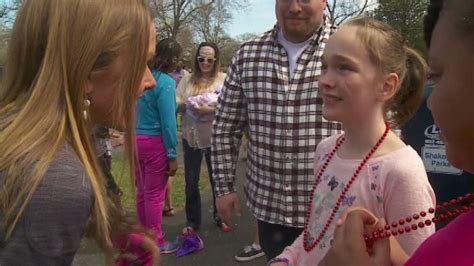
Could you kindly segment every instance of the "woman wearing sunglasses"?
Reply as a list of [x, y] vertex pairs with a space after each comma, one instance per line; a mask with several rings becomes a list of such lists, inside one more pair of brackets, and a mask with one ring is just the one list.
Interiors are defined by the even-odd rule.
[[183, 233], [198, 230], [201, 225], [201, 201], [199, 189], [199, 181], [202, 158], [205, 157], [210, 181], [212, 186], [214, 214], [214, 221], [225, 233], [231, 229], [218, 217], [215, 203], [214, 184], [212, 176], [210, 145], [212, 123], [214, 118], [215, 106], [217, 103], [217, 96], [221, 89], [225, 78], [225, 74], [219, 71], [219, 50], [216, 44], [209, 42], [203, 42], [198, 46], [194, 60], [194, 69], [192, 74], [184, 76], [180, 82], [177, 89], [177, 104], [178, 112], [182, 112], [182, 122], [181, 126], [184, 157], [186, 201], [186, 208], [187, 226], [183, 229]]

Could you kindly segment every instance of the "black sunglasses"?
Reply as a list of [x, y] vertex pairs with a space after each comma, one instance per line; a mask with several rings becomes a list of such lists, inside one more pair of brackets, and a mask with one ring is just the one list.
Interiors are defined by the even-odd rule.
[[207, 61], [208, 64], [210, 64], [214, 63], [216, 59], [214, 58], [206, 58], [198, 56], [198, 58], [197, 56], [198, 62], [202, 63], [206, 61]]

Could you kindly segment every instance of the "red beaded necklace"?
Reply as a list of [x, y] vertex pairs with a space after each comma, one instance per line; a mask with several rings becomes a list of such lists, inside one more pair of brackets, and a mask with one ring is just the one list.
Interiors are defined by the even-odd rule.
[[386, 127], [384, 133], [361, 162], [355, 171], [348, 183], [344, 188], [336, 203], [336, 205], [333, 209], [323, 229], [317, 238], [310, 241], [310, 236], [308, 228], [313, 207], [313, 199], [315, 191], [320, 182], [323, 175], [327, 167], [335, 154], [345, 140], [344, 136], [340, 137], [336, 142], [336, 144], [332, 151], [329, 154], [325, 162], [321, 168], [313, 185], [312, 191], [310, 195], [310, 205], [307, 212], [304, 230], [303, 234], [304, 240], [303, 238], [304, 249], [308, 252], [312, 250], [321, 241], [333, 220], [334, 220], [336, 214], [339, 209], [342, 202], [347, 193], [357, 177], [367, 162], [380, 146], [386, 138], [390, 130], [390, 127], [388, 123], [385, 123]]
[[[468, 192], [465, 196], [461, 196], [456, 199], [453, 199], [442, 204], [437, 205], [436, 210], [434, 208], [429, 208], [427, 212], [423, 211], [399, 220], [391, 223], [388, 223], [383, 227], [376, 230], [371, 234], [365, 236], [366, 245], [369, 249], [376, 240], [386, 238], [403, 234], [411, 231], [415, 231], [419, 228], [423, 228], [449, 219], [453, 219], [462, 214], [474, 209], [474, 203], [470, 202], [474, 199], [474, 194]], [[423, 220], [427, 213], [434, 214], [436, 212], [436, 216], [431, 219], [427, 219]], [[462, 205], [463, 206], [457, 206], [455, 205]]]

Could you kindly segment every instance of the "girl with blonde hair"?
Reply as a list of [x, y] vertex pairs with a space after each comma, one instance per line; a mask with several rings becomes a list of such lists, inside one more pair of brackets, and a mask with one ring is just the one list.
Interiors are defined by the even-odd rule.
[[[443, 141], [446, 146], [446, 154], [449, 161], [453, 166], [474, 174], [474, 121], [472, 100], [474, 96], [474, 76], [472, 72], [474, 64], [474, 0], [431, 0], [425, 19], [425, 40], [429, 50], [430, 75], [435, 85], [435, 89], [428, 100], [428, 104]], [[373, 245], [372, 249], [368, 250], [364, 238], [382, 225], [378, 219], [368, 210], [359, 209], [348, 211], [338, 223], [334, 244], [320, 266], [359, 265], [473, 265], [474, 261], [474, 196], [470, 194], [442, 203], [436, 207], [436, 217], [423, 221], [433, 227], [436, 222], [453, 219], [449, 224], [438, 231], [420, 245], [410, 257], [397, 247], [397, 242], [387, 238], [378, 239]], [[446, 213], [445, 204], [449, 207], [449, 213]], [[414, 214], [404, 213], [408, 216]]]
[[146, 88], [155, 86], [155, 82], [146, 61], [154, 56], [155, 34], [150, 13], [145, 0], [24, 0], [14, 24], [0, 92], [0, 265], [70, 265], [88, 225], [91, 233], [104, 248], [110, 247], [112, 242], [111, 208], [106, 197], [104, 179], [97, 162], [92, 139], [92, 127], [97, 124], [125, 131], [128, 139], [126, 148], [132, 172], [134, 155], [134, 111], [137, 98]]
[[[414, 149], [403, 142], [392, 130], [399, 128], [416, 112], [421, 102], [426, 72], [426, 64], [423, 58], [415, 51], [407, 46], [401, 35], [391, 27], [372, 18], [360, 17], [345, 23], [328, 41], [322, 60], [322, 73], [319, 80], [323, 103], [322, 113], [327, 120], [342, 122], [345, 134], [332, 136], [319, 142], [315, 154], [315, 163], [314, 167], [315, 179], [310, 199], [303, 233], [279, 256], [268, 264], [273, 266], [296, 265], [317, 265], [322, 259], [333, 243], [336, 224], [343, 212], [350, 207], [361, 207], [369, 209], [379, 218], [390, 223], [406, 214], [429, 208], [435, 205], [435, 195], [429, 183], [422, 160]], [[434, 232], [434, 227], [428, 227], [408, 234], [396, 236], [402, 248], [409, 254], [413, 253], [420, 244]]]

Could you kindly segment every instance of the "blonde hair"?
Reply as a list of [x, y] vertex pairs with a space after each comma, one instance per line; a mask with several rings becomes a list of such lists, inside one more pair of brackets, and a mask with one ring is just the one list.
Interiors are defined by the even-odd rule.
[[393, 98], [386, 104], [385, 109], [386, 114], [389, 114], [387, 118], [394, 128], [399, 128], [411, 118], [418, 109], [422, 101], [427, 66], [425, 61], [418, 52], [407, 46], [405, 40], [398, 32], [388, 25], [375, 19], [367, 17], [358, 17], [347, 22], [343, 26], [353, 26], [357, 27], [357, 35], [368, 52], [372, 62], [380, 69], [383, 74], [393, 73], [397, 74], [401, 82], [397, 92]]
[[95, 199], [91, 219], [93, 223], [92, 230], [100, 244], [110, 245], [110, 223], [104, 182], [91, 141], [91, 126], [84, 116], [85, 85], [91, 73], [105, 71], [119, 55], [128, 67], [121, 77], [120, 84], [113, 98], [114, 115], [113, 121], [126, 118], [127, 151], [132, 173], [134, 157], [134, 108], [139, 88], [145, 69], [150, 30], [151, 16], [145, 0], [25, 0], [18, 13], [12, 32], [0, 94], [0, 171], [5, 173], [0, 192], [0, 206], [3, 213], [2, 230], [6, 231], [6, 240], [10, 237], [15, 227], [25, 210], [59, 149], [67, 142], [72, 146], [83, 164], [86, 172], [90, 179]]
[[[220, 51], [218, 47], [215, 43], [211, 42], [201, 42], [197, 48], [195, 53], [194, 60], [194, 68], [191, 74], [190, 82], [193, 88], [193, 95], [199, 95], [203, 90], [207, 90], [210, 86], [214, 85], [218, 80], [220, 68]], [[211, 78], [209, 82], [203, 82], [202, 77], [203, 79], [203, 74], [198, 61], [198, 57], [200, 54], [200, 50], [204, 47], [209, 47], [213, 49], [215, 54], [215, 61], [211, 73]]]

